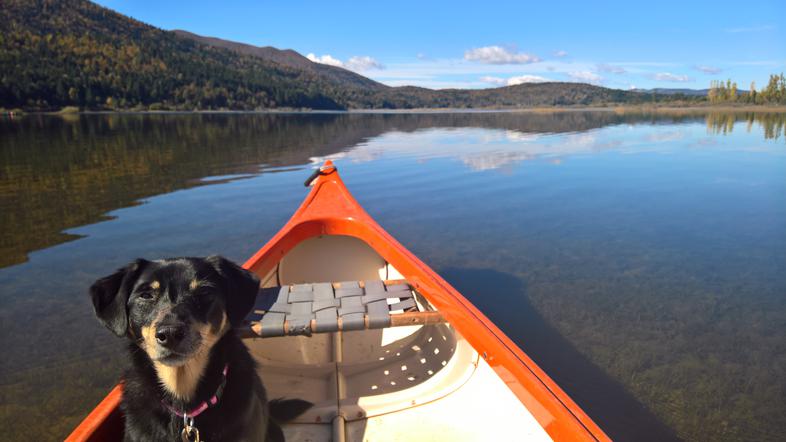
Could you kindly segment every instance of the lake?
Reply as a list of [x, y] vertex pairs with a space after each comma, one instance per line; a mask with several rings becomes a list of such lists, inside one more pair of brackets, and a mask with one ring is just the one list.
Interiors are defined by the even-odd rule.
[[528, 353], [611, 437], [621, 440], [783, 440], [786, 413], [786, 113], [747, 113], [569, 111], [561, 112], [234, 114], [32, 116], [0, 120], [0, 343], [0, 426], [9, 440], [54, 440], [63, 438], [115, 384], [124, 364], [124, 344], [95, 321], [86, 291], [91, 282], [138, 257], [222, 254], [242, 263], [285, 223], [306, 194], [302, 181], [325, 159], [333, 159], [354, 196], [390, 233], [453, 284]]

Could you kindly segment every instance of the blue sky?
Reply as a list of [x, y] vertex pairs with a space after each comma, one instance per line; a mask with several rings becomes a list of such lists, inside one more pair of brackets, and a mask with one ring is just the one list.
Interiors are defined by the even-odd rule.
[[262, 46], [293, 49], [319, 62], [337, 64], [389, 85], [414, 85], [432, 88], [481, 88], [536, 81], [582, 81], [620, 89], [661, 87], [676, 88], [706, 88], [712, 80], [730, 78], [746, 90], [753, 80], [759, 89], [766, 83], [770, 73], [786, 72], [786, 1], [702, 2], [664, 0], [642, 3], [628, 1], [525, 2], [521, 1], [484, 3], [457, 0], [441, 2], [399, 0], [395, 2], [287, 1], [249, 1], [101, 0], [97, 3], [163, 29], [184, 29], [195, 33]]

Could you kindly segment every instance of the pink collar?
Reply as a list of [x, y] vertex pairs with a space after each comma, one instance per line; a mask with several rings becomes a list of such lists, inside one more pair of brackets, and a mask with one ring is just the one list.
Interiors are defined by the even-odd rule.
[[206, 401], [204, 401], [189, 411], [179, 410], [172, 405], [163, 400], [160, 402], [173, 413], [180, 417], [192, 419], [194, 418], [209, 408], [215, 406], [222, 397], [226, 384], [228, 369], [228, 365], [225, 365], [223, 372], [223, 378], [214, 395]]

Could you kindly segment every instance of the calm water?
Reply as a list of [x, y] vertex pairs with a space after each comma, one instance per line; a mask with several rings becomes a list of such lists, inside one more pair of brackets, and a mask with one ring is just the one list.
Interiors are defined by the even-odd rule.
[[92, 281], [135, 258], [220, 253], [242, 262], [287, 220], [307, 192], [301, 183], [314, 165], [333, 157], [355, 196], [385, 228], [455, 285], [542, 366], [612, 437], [623, 440], [782, 440], [786, 422], [786, 155], [785, 114], [619, 114], [611, 112], [553, 113], [88, 116], [67, 118], [33, 116], [0, 122], [0, 357], [0, 426], [9, 440], [54, 440], [63, 437], [114, 384], [123, 364], [123, 344], [95, 321], [85, 291]]

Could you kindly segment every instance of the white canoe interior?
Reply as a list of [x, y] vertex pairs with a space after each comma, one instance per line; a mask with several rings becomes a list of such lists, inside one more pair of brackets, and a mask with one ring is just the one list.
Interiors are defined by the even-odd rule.
[[[377, 441], [392, 440], [423, 441], [552, 440], [533, 416], [538, 410], [528, 410], [511, 391], [503, 380], [449, 323], [376, 329], [266, 338], [249, 338], [244, 341], [260, 364], [259, 372], [270, 398], [299, 398], [315, 403], [314, 407], [284, 428], [287, 441]], [[361, 240], [346, 236], [320, 236], [304, 241], [289, 252], [271, 274], [263, 275], [263, 286], [325, 282], [403, 279], [402, 275]], [[417, 302], [429, 302], [420, 296]]]

